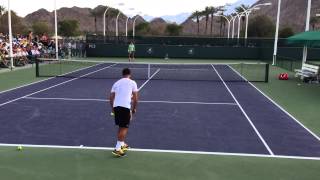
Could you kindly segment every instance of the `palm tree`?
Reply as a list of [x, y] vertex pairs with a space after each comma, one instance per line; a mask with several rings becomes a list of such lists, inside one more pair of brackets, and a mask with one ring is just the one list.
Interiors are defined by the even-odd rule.
[[310, 21], [311, 27], [312, 25], [312, 30], [316, 30], [315, 29], [316, 24], [318, 24], [320, 20], [319, 21], [320, 18], [315, 16], [316, 17], [311, 17]]
[[206, 7], [204, 11], [201, 12], [202, 16], [206, 17], [205, 18], [206, 23], [205, 26], [205, 35], [207, 35], [207, 31], [208, 25], [209, 17], [211, 13], [211, 11], [210, 7]]
[[196, 18], [197, 26], [197, 35], [199, 35], [200, 27], [200, 19], [201, 13], [198, 11], [194, 11], [196, 12], [193, 12], [190, 18], [192, 19]]
[[[217, 9], [218, 13], [219, 11], [221, 15], [224, 15], [224, 13], [226, 10], [225, 6], [219, 6]], [[219, 19], [220, 25], [220, 38], [222, 35], [222, 31], [224, 19], [223, 17], [220, 17], [220, 21]]]
[[211, 23], [210, 27], [211, 25], [210, 31], [210, 35], [213, 36], [213, 29], [214, 17], [217, 12], [217, 9], [215, 7], [211, 6], [210, 8], [209, 6], [209, 10], [211, 18]]
[[4, 14], [5, 10], [6, 9], [2, 6], [0, 6], [0, 15], [2, 16]]

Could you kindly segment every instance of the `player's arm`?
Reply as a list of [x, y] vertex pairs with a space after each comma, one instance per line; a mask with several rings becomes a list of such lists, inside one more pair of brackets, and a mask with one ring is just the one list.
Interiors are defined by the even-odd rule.
[[136, 110], [138, 102], [138, 91], [136, 91], [132, 93], [132, 112], [133, 114], [136, 113]]
[[115, 96], [115, 92], [111, 92], [109, 98], [109, 100], [112, 111], [113, 113], [113, 108]]

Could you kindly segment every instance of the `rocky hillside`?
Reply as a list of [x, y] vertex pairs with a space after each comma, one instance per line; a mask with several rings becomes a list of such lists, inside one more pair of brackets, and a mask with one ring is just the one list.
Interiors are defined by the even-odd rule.
[[[306, 18], [307, 10], [307, 0], [282, 0], [281, 9], [281, 15], [280, 24], [281, 28], [288, 26], [293, 28], [295, 32], [299, 32], [304, 31], [305, 27]], [[271, 17], [274, 21], [275, 22], [276, 21], [277, 13], [278, 0], [259, 0], [256, 4], [271, 2], [272, 4], [271, 6], [267, 6], [262, 8], [254, 14], [265, 14]], [[311, 17], [315, 17], [316, 13], [320, 13], [320, 1], [318, 0], [313, 0], [312, 2], [312, 6]], [[316, 27], [319, 27], [320, 23], [317, 23]]]
[[[99, 6], [94, 9], [74, 7], [70, 8], [62, 8], [58, 10], [58, 20], [74, 19], [80, 22], [80, 30], [84, 32], [95, 32], [102, 33], [103, 28], [103, 24], [101, 10], [103, 11], [106, 8], [103, 6]], [[300, 32], [304, 30], [305, 24], [307, 4], [307, 0], [282, 0], [281, 28], [286, 27], [292, 27], [295, 32]], [[35, 21], [43, 21], [48, 22], [53, 28], [54, 22], [54, 13], [43, 9], [41, 9], [28, 15], [24, 19], [25, 23], [30, 27]], [[278, 0], [258, 0], [258, 3], [272, 2], [272, 6], [263, 7], [261, 10], [254, 12], [250, 18], [256, 15], [265, 14], [271, 17], [275, 23], [276, 17]], [[193, 19], [188, 19], [181, 24], [183, 28], [183, 35], [193, 35], [197, 34], [197, 24]], [[150, 23], [152, 32], [162, 34], [164, 33], [167, 22], [160, 18], [155, 18]], [[107, 30], [109, 34], [115, 34], [115, 15], [109, 15], [113, 17], [108, 18], [108, 25]], [[214, 17], [213, 34], [218, 37], [220, 33], [220, 29], [219, 17]], [[315, 16], [316, 13], [320, 13], [320, 0], [313, 0], [312, 9], [312, 16]], [[122, 14], [119, 19], [119, 26], [121, 34], [124, 34], [125, 28], [126, 16]], [[200, 35], [205, 35], [205, 21], [203, 17], [200, 23]], [[138, 24], [146, 21], [140, 16], [135, 24]], [[92, 10], [101, 12], [95, 18], [92, 14]], [[207, 35], [210, 35], [210, 30], [211, 20], [208, 23]], [[227, 24], [224, 24], [222, 28], [223, 33], [226, 34]], [[132, 19], [129, 19], [129, 30], [132, 30]], [[317, 23], [315, 27], [320, 28], [320, 23]], [[95, 25], [96, 23], [97, 30], [95, 30]]]
[[[80, 25], [80, 30], [84, 32], [95, 32], [95, 18], [92, 14], [92, 9], [86, 8], [73, 7], [71, 8], [62, 8], [57, 11], [58, 17], [58, 21], [70, 19], [77, 20]], [[49, 22], [49, 24], [53, 29], [54, 23], [54, 12], [49, 12], [45, 9], [41, 9], [28, 15], [24, 18], [25, 24], [31, 27], [34, 22], [41, 21]], [[99, 15], [96, 15], [96, 24], [98, 33], [102, 33], [103, 29], [103, 14]], [[107, 21], [108, 26], [106, 29], [111, 33], [115, 33], [115, 29], [116, 17], [111, 17], [113, 18], [108, 18], [108, 23]], [[125, 32], [125, 25], [127, 17], [125, 15], [121, 14], [119, 18], [119, 29], [122, 34], [126, 33]], [[131, 30], [132, 28], [133, 19], [129, 18], [128, 29]], [[136, 24], [146, 21], [142, 17], [138, 17]], [[94, 10], [103, 8], [103, 6], [97, 6]]]

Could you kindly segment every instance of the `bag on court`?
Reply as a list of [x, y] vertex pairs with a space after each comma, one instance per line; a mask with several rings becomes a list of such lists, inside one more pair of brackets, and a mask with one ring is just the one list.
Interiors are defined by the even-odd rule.
[[289, 77], [288, 73], [281, 73], [278, 78], [280, 79], [278, 80], [288, 80], [289, 78]]

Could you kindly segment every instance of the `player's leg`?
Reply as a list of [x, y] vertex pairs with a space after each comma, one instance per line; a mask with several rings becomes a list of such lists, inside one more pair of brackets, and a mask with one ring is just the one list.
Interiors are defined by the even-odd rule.
[[132, 58], [132, 52], [129, 52], [129, 61], [130, 63], [133, 59]]
[[131, 117], [130, 113], [130, 109], [125, 108], [121, 107], [116, 107], [114, 108], [115, 118], [115, 122], [119, 127], [118, 133], [117, 136], [117, 143], [115, 149], [112, 153], [117, 156], [122, 157], [120, 156], [125, 156], [125, 152], [128, 148], [129, 146], [125, 144], [125, 140], [127, 135]]

